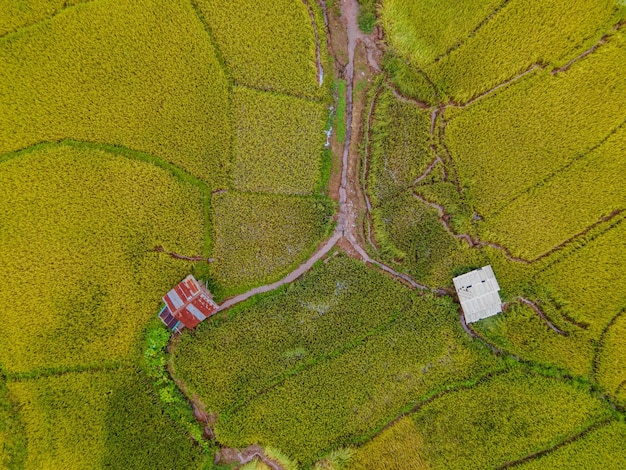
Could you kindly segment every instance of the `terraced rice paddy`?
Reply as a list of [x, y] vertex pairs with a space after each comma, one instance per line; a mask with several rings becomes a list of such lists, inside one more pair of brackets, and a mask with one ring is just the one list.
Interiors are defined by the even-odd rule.
[[[0, 353], [0, 468], [212, 468], [213, 452], [182, 395], [164, 370], [163, 345], [152, 325], [146, 341], [145, 330], [158, 311], [161, 296], [190, 271], [211, 283], [216, 293], [231, 293], [275, 279], [311, 252], [330, 228], [333, 203], [322, 195], [324, 130], [328, 120], [329, 88], [321, 78], [328, 63], [321, 9], [298, 1], [283, 1], [235, 33], [240, 43], [233, 45], [229, 22], [235, 19], [228, 3], [218, 6], [227, 17], [208, 18], [196, 2], [151, 0], [45, 2], [32, 0], [0, 3], [0, 243], [1, 301], [12, 306], [0, 313], [0, 332], [6, 340]], [[285, 35], [255, 37], [269, 25]], [[215, 265], [185, 260], [216, 258]], [[247, 2], [240, 2], [233, 11], [241, 13]]]
[[[622, 468], [626, 457], [624, 421], [626, 401], [624, 257], [626, 107], [624, 5], [616, 0], [451, 0], [313, 1], [121, 0], [0, 2], [0, 303], [0, 333], [6, 340], [0, 352], [0, 468], [222, 468], [230, 462], [243, 469]], [[207, 283], [218, 299], [234, 304], [173, 341], [155, 316], [162, 294], [190, 271]], [[491, 263], [503, 288], [504, 314], [466, 326], [451, 291], [451, 277]], [[331, 123], [337, 132], [325, 148], [325, 131]], [[328, 166], [341, 159], [341, 172]]]

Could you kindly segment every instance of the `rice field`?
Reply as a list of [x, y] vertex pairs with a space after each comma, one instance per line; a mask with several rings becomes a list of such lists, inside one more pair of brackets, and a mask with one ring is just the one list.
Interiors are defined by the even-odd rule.
[[[172, 251], [201, 254], [205, 241], [206, 228], [202, 204], [203, 193], [199, 187], [183, 181], [162, 168], [141, 160], [128, 158], [99, 149], [63, 144], [37, 147], [0, 162], [0, 211], [3, 223], [0, 233], [0, 259], [3, 280], [0, 302], [13, 307], [4, 310], [0, 331], [6, 342], [0, 353], [0, 362], [7, 372], [25, 372], [43, 368], [66, 367], [117, 360], [128, 355], [133, 349], [139, 330], [157, 309], [160, 296], [187, 272], [189, 265], [153, 252], [154, 247], [161, 245]], [[26, 312], [38, 321], [25, 321]]]
[[323, 131], [328, 119], [328, 111], [324, 104], [272, 93], [261, 92], [237, 86], [233, 91], [234, 125], [235, 136], [233, 172], [233, 185], [238, 191], [284, 194], [310, 194], [314, 192], [320, 178], [322, 150], [324, 146], [326, 137]]
[[610, 395], [614, 397], [622, 404], [626, 404], [626, 366], [624, 359], [626, 352], [626, 346], [624, 343], [624, 339], [626, 332], [626, 319], [625, 310], [620, 311], [608, 325], [601, 338], [598, 350], [596, 377], [599, 383]]
[[589, 468], [600, 468], [608, 470], [618, 470], [626, 466], [626, 425], [622, 422], [614, 422], [593, 430], [571, 444], [558, 449], [537, 459], [521, 465], [517, 468], [525, 470], [551, 469], [556, 470], [567, 470], [583, 465]]
[[[350, 259], [337, 257], [318, 268], [281, 294], [263, 299], [250, 308], [241, 308], [227, 320], [208, 323], [195, 337], [189, 336], [180, 344], [173, 361], [176, 372], [211, 411], [219, 414], [215, 430], [218, 441], [229, 446], [244, 447], [255, 442], [278, 449], [301, 464], [308, 465], [332, 451], [355, 442], [365, 442], [373, 432], [424, 397], [437, 391], [473, 380], [486, 372], [501, 367], [496, 359], [462, 333], [453, 304], [447, 300], [420, 296]], [[248, 361], [252, 353], [259, 362]]]
[[[576, 161], [582, 159], [590, 161], [600, 153], [611, 153], [607, 148], [597, 147], [612, 136], [623, 123], [626, 116], [623, 111], [626, 100], [626, 79], [617, 71], [626, 65], [626, 46], [624, 34], [614, 35], [594, 53], [575, 63], [565, 73], [553, 74], [547, 70], [521, 81], [462, 110], [451, 109], [445, 133], [445, 140], [452, 154], [462, 185], [470, 188], [475, 209], [485, 218], [494, 215], [510, 201], [533, 189], [541, 189], [547, 181]], [[522, 255], [531, 256], [542, 253], [530, 245]], [[611, 174], [605, 174], [606, 184], [611, 184]], [[577, 212], [575, 205], [568, 210]], [[530, 232], [537, 230], [532, 225]]]
[[25, 380], [17, 380], [8, 382], [8, 390], [20, 410], [28, 445], [24, 464], [26, 468], [123, 468], [146, 469], [201, 468], [204, 458], [202, 451], [160, 410], [159, 399], [152, 390], [152, 386], [138, 370], [122, 368], [118, 370], [77, 372]]
[[115, 144], [155, 155], [218, 187], [224, 185], [229, 172], [231, 127], [229, 113], [228, 82], [207, 36], [190, 5], [180, 1], [148, 0], [99, 0], [66, 10], [50, 19], [0, 40], [0, 96], [11, 96], [10, 100], [2, 99], [0, 118], [0, 153], [15, 151], [38, 143], [68, 138], [104, 144]]
[[418, 1], [412, 0], [386, 0], [382, 3], [381, 20], [385, 30], [389, 36], [389, 42], [396, 52], [411, 64], [419, 68], [423, 68], [444, 56], [452, 49], [462, 43], [472, 31], [476, 29], [486, 17], [501, 7], [503, 0], [480, 0], [469, 2], [454, 0], [439, 1], [435, 0]]
[[614, 0], [511, 0], [501, 7], [493, 16], [478, 27], [473, 34], [466, 36], [460, 45], [436, 63], [424, 67], [424, 71], [430, 76], [442, 95], [455, 102], [466, 102], [537, 64], [553, 67], [564, 65], [579, 53], [593, 46], [602, 36], [625, 16], [625, 10]]
[[[497, 468], [536, 452], [548, 449], [562, 441], [610, 418], [611, 414], [607, 405], [589, 396], [586, 391], [556, 380], [514, 370], [485, 380], [473, 387], [448, 393], [426, 404], [415, 413], [395, 424], [358, 451], [354, 468], [373, 468], [369, 462], [376, 461], [386, 468], [400, 469], [405, 468]], [[598, 462], [589, 454], [585, 460], [573, 460], [590, 464]], [[396, 449], [403, 457], [401, 463], [396, 460]], [[547, 466], [537, 468], [553, 468]]]
[[[234, 0], [226, 2], [215, 0], [194, 0], [197, 8], [205, 18], [226, 66], [235, 82], [254, 88], [274, 91], [311, 99], [319, 99], [325, 96], [326, 90], [320, 89], [316, 58], [315, 34], [306, 2], [298, 0], [277, 0], [270, 2], [257, 3], [246, 0]], [[315, 2], [309, 2], [310, 8], [318, 8]], [[321, 41], [325, 40], [325, 32], [320, 31]], [[317, 27], [323, 26], [316, 22]]]
[[286, 274], [315, 250], [320, 240], [326, 235], [330, 233], [332, 212], [334, 208], [327, 198], [227, 192], [213, 196], [212, 202], [213, 235], [214, 245], [211, 256], [215, 260], [210, 267], [210, 276], [215, 288], [215, 293], [224, 296], [243, 291], [250, 287], [277, 279]]

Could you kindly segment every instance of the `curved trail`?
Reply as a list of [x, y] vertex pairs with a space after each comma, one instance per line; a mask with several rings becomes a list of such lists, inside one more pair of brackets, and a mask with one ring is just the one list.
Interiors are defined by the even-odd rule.
[[342, 14], [346, 21], [348, 44], [348, 62], [345, 68], [346, 90], [346, 131], [341, 162], [341, 179], [339, 191], [339, 212], [335, 229], [331, 238], [324, 242], [311, 257], [283, 278], [273, 283], [260, 286], [226, 300], [220, 305], [218, 311], [223, 311], [249, 299], [255, 295], [270, 292], [295, 281], [312, 268], [314, 264], [326, 256], [335, 245], [343, 238], [353, 247], [362, 260], [407, 283], [414, 288], [422, 290], [430, 290], [439, 295], [444, 295], [445, 291], [438, 289], [433, 289], [418, 283], [409, 276], [403, 273], [399, 273], [387, 265], [371, 258], [359, 244], [357, 240], [357, 215], [355, 211], [356, 205], [349, 199], [357, 196], [356, 186], [360, 182], [348, 180], [348, 169], [351, 164], [356, 165], [359, 157], [358, 153], [350, 154], [350, 148], [352, 140], [353, 102], [354, 59], [357, 40], [362, 40], [365, 36], [359, 29], [357, 20], [358, 6], [358, 0], [345, 0], [341, 2]]

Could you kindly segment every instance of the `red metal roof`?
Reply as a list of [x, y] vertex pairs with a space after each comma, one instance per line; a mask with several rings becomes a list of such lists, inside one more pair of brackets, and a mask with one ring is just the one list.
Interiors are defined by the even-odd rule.
[[172, 316], [177, 319], [187, 327], [191, 329], [218, 310], [218, 306], [212, 299], [209, 292], [191, 275], [189, 275], [162, 298], [165, 303]]

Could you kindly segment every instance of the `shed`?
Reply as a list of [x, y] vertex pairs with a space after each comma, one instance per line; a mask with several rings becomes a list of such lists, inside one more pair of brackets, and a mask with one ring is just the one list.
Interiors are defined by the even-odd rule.
[[467, 323], [471, 323], [497, 314], [502, 312], [502, 303], [499, 294], [500, 288], [491, 266], [487, 265], [482, 268], [475, 270], [454, 278], [453, 280], [465, 317]]
[[189, 275], [184, 279], [163, 297], [164, 305], [159, 314], [159, 317], [168, 328], [175, 332], [178, 332], [185, 328], [193, 329], [202, 321], [216, 312], [219, 308], [217, 304], [213, 301], [211, 293], [200, 283], [195, 279], [193, 275]]

